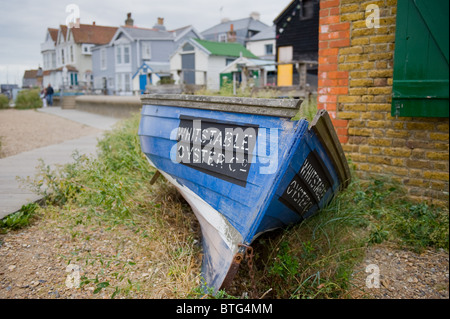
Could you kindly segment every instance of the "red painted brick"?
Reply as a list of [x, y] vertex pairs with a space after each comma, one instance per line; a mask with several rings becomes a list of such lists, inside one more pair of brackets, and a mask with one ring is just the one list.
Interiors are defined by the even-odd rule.
[[338, 16], [329, 16], [327, 17], [323, 17], [319, 19], [319, 23], [320, 25], [335, 24], [340, 22], [340, 17]]
[[346, 128], [342, 128], [336, 127], [338, 128], [334, 127], [336, 128], [336, 133], [340, 136], [347, 136], [348, 134], [348, 129]]
[[324, 57], [319, 57], [318, 61], [319, 63], [319, 68], [321, 64], [325, 64], [329, 63], [334, 64], [338, 62], [338, 60], [337, 56], [328, 56]]
[[331, 87], [333, 88], [328, 88], [328, 93], [331, 94], [340, 95], [344, 95], [348, 94], [348, 87]]
[[333, 48], [331, 49], [319, 49], [319, 56], [337, 56], [339, 51], [339, 49], [337, 48]]
[[331, 87], [338, 86], [339, 83], [338, 80], [332, 79], [319, 79], [318, 82], [318, 86], [321, 87]]
[[344, 71], [336, 71], [334, 72], [332, 71], [327, 73], [327, 78], [332, 79], [344, 79], [348, 78], [348, 72]]
[[347, 128], [348, 124], [348, 120], [337, 119], [333, 119], [332, 122], [334, 127]]
[[346, 47], [350, 45], [350, 39], [348, 38], [346, 39], [344, 39], [332, 41], [329, 42], [329, 47], [331, 48]]
[[319, 49], [324, 49], [328, 48], [329, 45], [328, 41], [319, 41]]
[[334, 7], [336, 8], [330, 8], [329, 11], [329, 15], [339, 15], [340, 11], [340, 8], [338, 7]]
[[348, 22], [341, 22], [343, 23], [338, 23], [326, 26], [328, 27], [328, 32], [341, 31], [351, 30], [350, 29], [350, 23]]
[[336, 7], [338, 7], [340, 4], [340, 0], [324, 0], [320, 1], [320, 10], [327, 8]]
[[329, 63], [331, 64], [322, 64], [320, 65], [319, 63], [319, 72], [330, 71], [337, 71], [338, 67], [339, 66], [336, 63], [334, 64]]
[[349, 136], [338, 135], [338, 138], [341, 144], [345, 144], [347, 143], [349, 138], [347, 137]]
[[336, 111], [337, 109], [337, 104], [335, 103], [326, 103], [325, 105], [325, 109], [330, 112], [331, 111]]
[[320, 18], [321, 17], [325, 17], [330, 15], [330, 9], [321, 9], [319, 13]]

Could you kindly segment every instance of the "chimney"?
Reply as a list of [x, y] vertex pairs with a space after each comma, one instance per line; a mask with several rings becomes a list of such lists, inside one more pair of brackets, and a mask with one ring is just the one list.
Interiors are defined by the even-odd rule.
[[226, 17], [221, 19], [221, 23], [225, 23], [230, 21], [230, 19]]
[[96, 24], [96, 22], [94, 20], [92, 24], [93, 24], [94, 27]]
[[234, 30], [234, 25], [232, 24], [230, 24], [230, 29], [227, 33], [227, 42], [236, 42], [236, 32]]
[[153, 28], [160, 30], [166, 30], [165, 26], [164, 25], [164, 18], [160, 17], [157, 18], [157, 23], [155, 24]]
[[127, 13], [127, 19], [125, 21], [125, 25], [128, 26], [132, 26], [134, 25], [134, 21], [131, 17], [131, 13]]
[[256, 11], [252, 12], [251, 11], [250, 16], [251, 18], [258, 21], [260, 20], [260, 13], [258, 12], [254, 12]]

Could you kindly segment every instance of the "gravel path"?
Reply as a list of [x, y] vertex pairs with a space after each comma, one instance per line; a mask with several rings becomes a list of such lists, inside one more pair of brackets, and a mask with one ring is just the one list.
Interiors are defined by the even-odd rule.
[[[90, 248], [82, 247], [66, 233], [43, 218], [38, 220], [30, 227], [0, 235], [0, 298], [110, 298], [103, 294], [93, 294], [91, 289], [75, 289], [67, 287], [67, 260], [62, 256], [68, 256], [74, 251], [85, 250], [95, 252], [109, 249], [119, 238], [113, 234], [108, 235], [102, 231], [89, 230], [92, 239]], [[449, 298], [449, 257], [448, 252], [427, 250], [420, 254], [387, 245], [378, 245], [368, 248], [364, 261], [355, 270], [350, 297], [355, 298], [395, 299], [414, 298]], [[0, 110], [1, 156], [6, 157], [20, 152], [99, 132], [95, 129], [64, 119], [34, 111]], [[366, 279], [371, 273], [365, 271], [370, 264], [378, 270], [379, 288], [367, 288]], [[130, 247], [121, 252], [123, 260], [135, 260], [141, 257], [136, 256], [136, 250], [129, 241]], [[135, 271], [135, 276], [144, 276], [148, 270], [143, 266], [142, 270]], [[144, 294], [129, 297], [138, 298], [145, 298]]]
[[33, 110], [20, 110], [11, 109], [7, 110], [0, 110], [0, 158], [11, 156], [19, 153], [37, 148], [59, 143], [72, 139], [95, 134], [101, 132], [100, 130], [65, 119]]

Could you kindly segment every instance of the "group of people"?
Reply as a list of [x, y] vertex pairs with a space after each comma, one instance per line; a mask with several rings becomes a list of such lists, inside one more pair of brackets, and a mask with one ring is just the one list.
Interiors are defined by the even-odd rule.
[[43, 88], [43, 89], [41, 92], [41, 96], [40, 96], [43, 102], [43, 107], [52, 106], [53, 104], [53, 97], [54, 91], [49, 82], [47, 88]]

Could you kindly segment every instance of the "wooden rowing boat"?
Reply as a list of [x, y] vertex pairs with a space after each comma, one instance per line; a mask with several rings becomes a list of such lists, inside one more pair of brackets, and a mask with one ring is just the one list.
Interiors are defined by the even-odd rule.
[[142, 109], [139, 133], [142, 150], [151, 165], [176, 187], [190, 205], [201, 225], [204, 255], [202, 263], [202, 277], [205, 285], [216, 290], [226, 288], [231, 282], [236, 273], [240, 263], [253, 240], [261, 233], [300, 222], [328, 204], [335, 194], [347, 186], [350, 180], [349, 168], [342, 148], [338, 140], [328, 113], [321, 109], [310, 124], [305, 118], [297, 121], [290, 120], [298, 113], [301, 101], [285, 99], [263, 99], [167, 94], [142, 95]]

